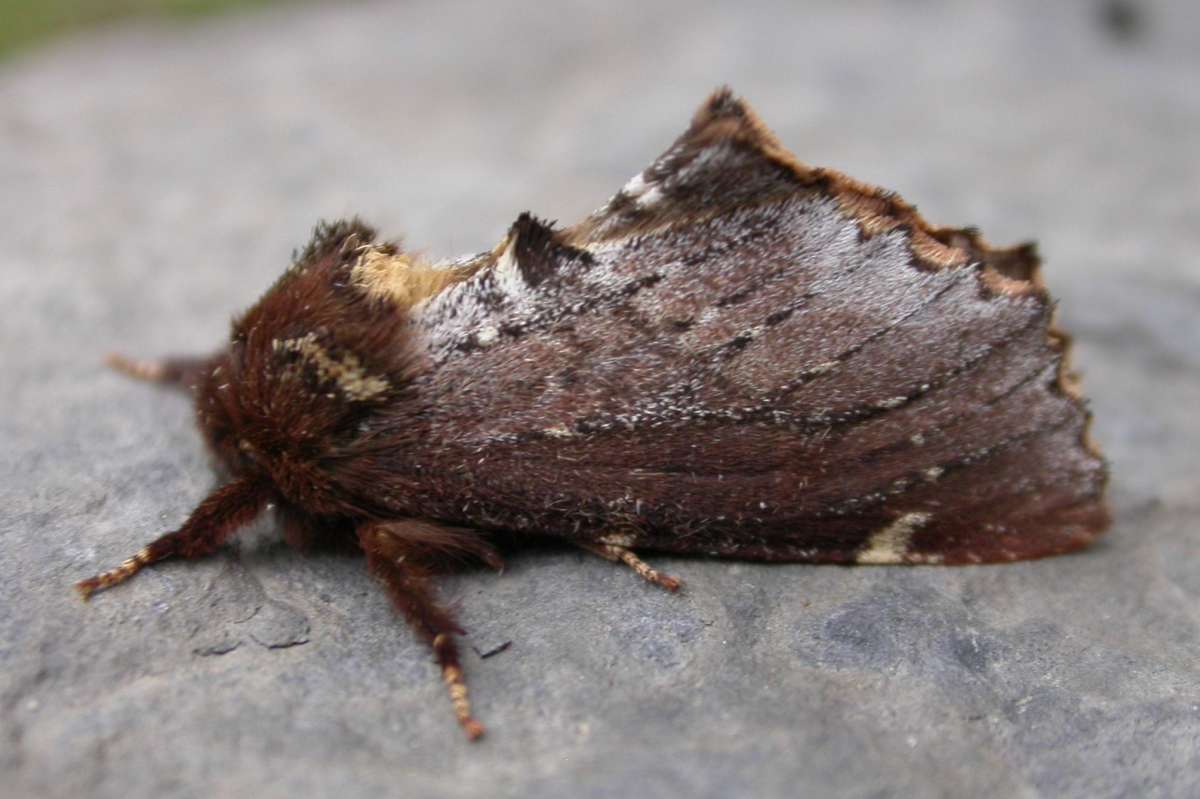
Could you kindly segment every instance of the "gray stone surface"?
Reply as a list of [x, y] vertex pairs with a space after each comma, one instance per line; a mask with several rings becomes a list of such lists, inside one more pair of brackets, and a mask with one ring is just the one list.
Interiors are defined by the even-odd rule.
[[[1200, 789], [1200, 560], [1196, 557], [1200, 386], [1200, 27], [1194, 2], [1150, 2], [1130, 35], [1114, 35], [1092, 3], [736, 4], [372, 5], [292, 7], [185, 28], [132, 27], [71, 40], [0, 67], [0, 714], [0, 796], [376, 796], [1195, 796]], [[487, 248], [523, 208], [569, 222], [597, 205], [676, 135], [709, 89], [724, 81], [748, 97], [798, 156], [901, 191], [936, 222], [979, 225], [997, 243], [1037, 236], [1096, 411], [1095, 433], [1112, 459], [1115, 528], [1100, 546], [1078, 556], [1001, 567], [848, 569], [656, 558], [689, 584], [682, 596], [667, 596], [607, 563], [564, 550], [514, 557], [503, 576], [476, 571], [444, 581], [480, 651], [513, 641], [507, 652], [465, 661], [487, 739], [469, 746], [454, 725], [433, 666], [352, 555], [299, 555], [277, 542], [272, 520], [206, 563], [167, 563], [84, 606], [69, 587], [177, 523], [215, 481], [183, 400], [123, 379], [100, 366], [107, 350], [146, 354], [208, 349], [222, 338], [228, 318], [271, 282], [318, 217], [358, 213], [434, 255]]]

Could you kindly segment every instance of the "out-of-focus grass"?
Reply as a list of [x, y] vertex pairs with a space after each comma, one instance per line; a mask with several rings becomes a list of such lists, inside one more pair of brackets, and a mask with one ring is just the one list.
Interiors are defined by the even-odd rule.
[[61, 33], [135, 17], [152, 17], [183, 18], [210, 14], [234, 9], [264, 5], [277, 0], [0, 0], [0, 59]]

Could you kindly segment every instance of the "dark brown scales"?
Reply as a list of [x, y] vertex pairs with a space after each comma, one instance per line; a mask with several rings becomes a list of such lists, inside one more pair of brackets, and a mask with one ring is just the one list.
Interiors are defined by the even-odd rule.
[[769, 560], [867, 564], [996, 562], [1053, 555], [1083, 547], [1108, 526], [1105, 464], [1088, 437], [1088, 416], [1067, 360], [1069, 337], [1052, 324], [1052, 306], [1032, 245], [993, 249], [974, 230], [934, 227], [893, 193], [796, 161], [742, 101], [721, 90], [699, 110], [686, 134], [591, 217], [560, 232], [524, 213], [495, 250], [432, 267], [414, 260], [355, 220], [322, 226], [276, 285], [235, 323], [229, 345], [211, 358], [148, 363], [114, 360], [133, 376], [194, 388], [199, 426], [234, 481], [204, 501], [180, 531], [163, 537], [111, 572], [79, 584], [85, 594], [120, 581], [155, 559], [206, 554], [271, 501], [279, 506], [288, 541], [301, 546], [339, 537], [356, 542], [402, 614], [434, 651], [459, 722], [472, 739], [483, 731], [470, 709], [455, 637], [463, 631], [434, 595], [433, 577], [469, 558], [501, 568], [493, 534], [554, 536], [626, 565], [650, 581], [673, 590], [680, 582], [640, 561], [637, 551], [664, 551]]

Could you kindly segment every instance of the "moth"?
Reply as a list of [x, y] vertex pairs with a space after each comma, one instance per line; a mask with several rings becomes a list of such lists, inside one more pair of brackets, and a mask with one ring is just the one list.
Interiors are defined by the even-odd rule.
[[77, 584], [85, 598], [164, 558], [207, 556], [269, 506], [276, 508], [289, 543], [355, 540], [397, 608], [433, 650], [460, 725], [472, 740], [484, 731], [471, 712], [456, 640], [464, 632], [435, 594], [434, 580], [466, 558], [501, 568], [497, 539], [553, 537], [627, 566], [650, 582], [674, 591], [681, 583], [638, 557], [644, 551], [771, 561], [854, 564], [968, 564], [1038, 558], [1082, 548], [1107, 527], [1106, 464], [1088, 435], [1090, 417], [1067, 360], [1070, 338], [1057, 327], [1033, 245], [990, 247], [975, 230], [932, 226], [895, 194], [796, 160], [742, 101], [724, 88], [705, 101], [680, 139], [591, 216], [562, 230], [523, 213], [492, 251], [454, 260], [427, 262], [356, 220], [323, 224], [267, 294], [234, 321], [229, 341], [213, 356], [141, 361], [113, 357], [112, 364], [134, 376], [190, 390], [200, 431], [228, 476], [183, 522], [115, 568]]

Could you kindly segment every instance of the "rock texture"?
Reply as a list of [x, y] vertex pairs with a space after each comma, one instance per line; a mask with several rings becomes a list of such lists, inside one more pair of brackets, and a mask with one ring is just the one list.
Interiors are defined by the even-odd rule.
[[[716, 4], [365, 4], [291, 7], [184, 28], [125, 28], [68, 41], [0, 67], [0, 571], [0, 796], [376, 796], [1194, 796], [1200, 788], [1200, 471], [1200, 226], [1200, 23], [1195, 3], [1165, 0], [1117, 10], [1092, 3]], [[995, 243], [1038, 237], [1096, 414], [1095, 433], [1112, 460], [1115, 528], [1102, 544], [1081, 555], [1003, 567], [854, 569], [655, 559], [688, 582], [681, 596], [667, 596], [608, 563], [557, 549], [514, 557], [503, 576], [474, 571], [445, 581], [479, 652], [513, 643], [486, 660], [467, 651], [467, 671], [488, 738], [469, 746], [455, 725], [433, 666], [351, 554], [298, 555], [279, 542], [271, 519], [206, 563], [166, 563], [84, 606], [69, 587], [177, 523], [214, 480], [184, 400], [125, 380], [100, 365], [107, 350], [146, 354], [202, 350], [220, 341], [229, 317], [271, 282], [318, 217], [357, 213], [436, 256], [488, 248], [522, 209], [570, 222], [600, 203], [674, 137], [707, 91], [725, 81], [747, 97], [798, 156], [898, 190], [938, 223], [978, 224]]]

